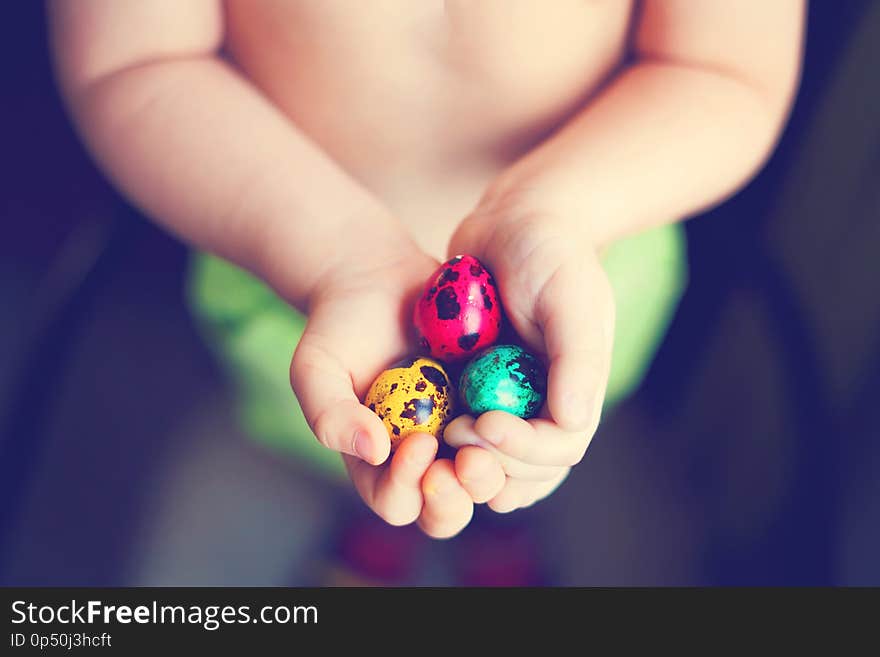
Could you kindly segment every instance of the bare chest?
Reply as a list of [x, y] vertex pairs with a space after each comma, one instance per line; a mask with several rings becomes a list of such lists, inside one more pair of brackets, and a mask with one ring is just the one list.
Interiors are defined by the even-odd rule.
[[358, 0], [228, 0], [227, 5], [227, 47], [235, 60], [281, 107], [318, 133], [341, 131], [342, 125], [328, 125], [344, 106], [345, 122], [355, 127], [377, 128], [384, 123], [400, 135], [400, 145], [412, 144], [422, 131], [445, 134], [452, 147], [477, 143], [484, 148], [549, 127], [589, 94], [619, 61], [624, 49], [631, 8], [628, 0]]
[[347, 169], [392, 204], [422, 214], [423, 199], [442, 188], [450, 206], [472, 203], [487, 178], [544, 136], [584, 104], [624, 57], [632, 7], [629, 0], [226, 0], [226, 50], [233, 61], [298, 126]]

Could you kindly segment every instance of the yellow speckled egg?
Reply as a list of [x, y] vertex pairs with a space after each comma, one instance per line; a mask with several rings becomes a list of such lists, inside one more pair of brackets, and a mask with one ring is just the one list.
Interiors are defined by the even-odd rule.
[[364, 403], [381, 418], [389, 433], [392, 449], [406, 436], [414, 432], [426, 432], [440, 439], [445, 425], [452, 417], [454, 398], [449, 378], [442, 365], [432, 359], [422, 357], [406, 360], [382, 372], [372, 384], [366, 395]]

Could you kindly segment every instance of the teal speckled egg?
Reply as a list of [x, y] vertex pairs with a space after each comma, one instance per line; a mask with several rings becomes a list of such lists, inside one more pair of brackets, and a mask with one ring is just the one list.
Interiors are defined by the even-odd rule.
[[490, 410], [502, 410], [526, 419], [533, 417], [538, 413], [545, 398], [547, 383], [547, 372], [540, 359], [516, 345], [497, 345], [483, 351], [473, 358], [462, 372], [459, 389], [462, 402], [472, 414], [477, 415]]

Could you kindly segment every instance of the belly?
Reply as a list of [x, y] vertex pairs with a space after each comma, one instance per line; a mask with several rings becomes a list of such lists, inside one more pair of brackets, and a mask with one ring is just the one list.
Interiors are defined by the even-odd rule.
[[347, 0], [227, 0], [227, 52], [239, 67], [295, 124], [352, 174], [416, 228], [425, 248], [442, 251], [452, 227], [478, 198], [485, 184], [503, 167], [536, 143], [582, 106], [617, 65], [624, 53], [631, 8], [627, 0], [555, 0], [551, 3], [534, 0], [449, 0], [445, 1], [377, 0], [362, 4]]

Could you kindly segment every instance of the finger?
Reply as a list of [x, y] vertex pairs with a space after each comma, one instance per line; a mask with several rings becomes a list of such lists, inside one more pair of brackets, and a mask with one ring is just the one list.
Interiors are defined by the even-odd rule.
[[464, 218], [458, 225], [450, 238], [447, 251], [447, 257], [451, 258], [466, 253], [483, 260], [485, 259], [484, 248], [491, 230], [491, 223], [477, 214], [472, 213]]
[[560, 427], [568, 431], [594, 432], [600, 414], [610, 369], [614, 324], [614, 306], [612, 290], [604, 272], [595, 258], [568, 261], [559, 267], [542, 288], [537, 300], [535, 311], [536, 319], [542, 330], [549, 363], [548, 398], [547, 403], [552, 417]]
[[[535, 465], [519, 460], [508, 455], [477, 433], [475, 426], [479, 421], [475, 421], [471, 416], [461, 416], [447, 426], [444, 432], [444, 439], [446, 443], [455, 448], [460, 449], [469, 445], [479, 447], [493, 455], [500, 465], [506, 476], [533, 481], [543, 481], [557, 477], [559, 473], [559, 466]], [[525, 432], [524, 440], [529, 443], [533, 443], [537, 440], [534, 428], [528, 423], [504, 412], [507, 417], [520, 420], [519, 424], [513, 424], [513, 428], [507, 431]], [[490, 429], [484, 433], [494, 436], [498, 435]], [[503, 413], [498, 411], [493, 413]]]
[[535, 418], [527, 421], [502, 411], [490, 411], [480, 415], [474, 425], [475, 432], [484, 440], [494, 445], [498, 451], [512, 458], [527, 464], [558, 467], [575, 465], [582, 459], [593, 435], [586, 432], [571, 433], [561, 430], [554, 421], [544, 418]]
[[434, 460], [438, 446], [436, 439], [428, 434], [416, 433], [408, 436], [402, 441], [388, 465], [381, 467], [372, 466], [355, 457], [345, 456], [344, 459], [354, 486], [367, 505], [384, 520], [390, 524], [398, 526], [412, 523], [418, 518], [423, 506], [423, 496], [421, 488], [421, 480]]
[[546, 278], [544, 261], [556, 263], [555, 250], [545, 248], [548, 244], [545, 231], [541, 230], [538, 216], [512, 220], [503, 213], [499, 216], [490, 211], [488, 215], [482, 210], [478, 210], [467, 217], [461, 222], [450, 240], [450, 254], [468, 253], [477, 257], [488, 267], [502, 284], [499, 290], [507, 318], [519, 337], [533, 349], [539, 352], [543, 352], [543, 342], [540, 329], [533, 315], [533, 300]]
[[531, 482], [509, 478], [500, 493], [488, 502], [488, 506], [493, 510], [499, 513], [508, 513], [512, 511], [530, 506], [548, 496], [555, 491], [568, 475], [570, 469], [566, 468], [555, 479], [545, 482]]
[[382, 421], [359, 401], [354, 391], [350, 374], [340, 362], [306, 335], [300, 342], [293, 357], [290, 370], [291, 385], [299, 401], [306, 419], [314, 434], [324, 446], [341, 453], [356, 456], [373, 465], [384, 463], [390, 452], [390, 439]]
[[460, 483], [470, 496], [474, 503], [483, 503], [497, 495], [503, 487], [507, 476], [497, 458], [488, 451], [480, 447], [467, 445], [459, 449], [455, 457], [455, 473]]
[[444, 458], [434, 462], [429, 468], [422, 480], [422, 491], [424, 499], [424, 505], [417, 524], [429, 536], [440, 539], [449, 538], [460, 532], [470, 522], [473, 512], [473, 503], [470, 496], [458, 481], [452, 461]]

